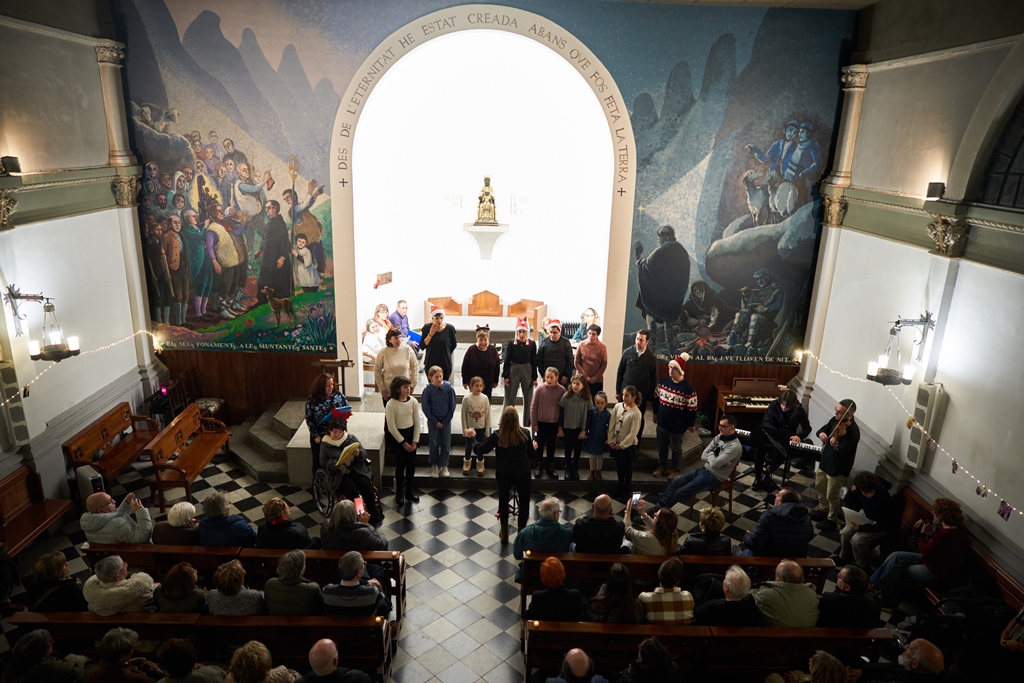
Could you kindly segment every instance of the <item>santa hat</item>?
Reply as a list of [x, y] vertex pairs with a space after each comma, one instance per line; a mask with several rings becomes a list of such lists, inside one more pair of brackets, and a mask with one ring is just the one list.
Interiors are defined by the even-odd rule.
[[517, 332], [521, 329], [529, 331], [529, 325], [528, 321], [526, 317], [518, 317], [516, 323], [516, 328], [515, 328]]
[[689, 354], [684, 352], [684, 353], [676, 357], [668, 363], [670, 369], [674, 366], [678, 368], [681, 372], [685, 372], [685, 367], [686, 363], [690, 358]]
[[560, 320], [556, 319], [550, 319], [547, 324], [547, 328], [549, 329], [552, 327], [558, 327], [561, 331], [561, 325]]
[[444, 311], [442, 307], [438, 305], [432, 305], [430, 311], [430, 317], [432, 318], [439, 314], [443, 315]]
[[323, 417], [323, 422], [327, 423], [336, 421], [345, 425], [352, 414], [352, 410], [351, 406], [344, 406], [340, 408], [333, 408]]

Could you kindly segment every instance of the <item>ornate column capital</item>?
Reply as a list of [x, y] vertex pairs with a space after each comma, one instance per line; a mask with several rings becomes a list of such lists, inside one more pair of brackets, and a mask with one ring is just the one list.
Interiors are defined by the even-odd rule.
[[19, 209], [19, 204], [16, 198], [6, 190], [0, 190], [0, 230], [12, 229], [11, 220], [12, 215]]
[[107, 44], [99, 44], [95, 46], [97, 61], [101, 63], [109, 63], [119, 65], [124, 56], [123, 50], [119, 45], [112, 43]]
[[824, 195], [824, 218], [822, 224], [825, 227], [841, 227], [847, 206], [846, 201], [840, 196]]
[[858, 64], [845, 67], [842, 68], [841, 82], [844, 89], [865, 88], [868, 75], [867, 66]]
[[118, 176], [113, 183], [113, 188], [116, 202], [119, 207], [131, 207], [137, 204], [136, 200], [139, 190], [139, 184], [140, 176], [136, 175], [126, 175], [124, 176]]
[[927, 233], [933, 244], [933, 248], [930, 253], [957, 259], [963, 254], [966, 244], [968, 233], [966, 222], [962, 217], [932, 214], [933, 220], [927, 226]]

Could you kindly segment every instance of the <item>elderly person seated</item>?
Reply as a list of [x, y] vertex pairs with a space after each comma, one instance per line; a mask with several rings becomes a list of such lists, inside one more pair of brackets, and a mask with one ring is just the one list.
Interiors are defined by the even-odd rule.
[[261, 643], [257, 641], [250, 641], [237, 649], [231, 658], [225, 683], [291, 683], [301, 678], [299, 673], [284, 666], [273, 667], [270, 651]]
[[728, 568], [722, 583], [724, 598], [709, 600], [697, 607], [694, 613], [694, 623], [705, 626], [764, 626], [764, 618], [750, 594], [751, 580], [744, 570], [736, 564]]
[[168, 570], [163, 581], [154, 592], [154, 597], [158, 612], [165, 613], [200, 613], [204, 611], [207, 605], [206, 590], [197, 587], [198, 573], [189, 563], [183, 562], [175, 565]]
[[110, 616], [123, 612], [145, 612], [145, 603], [152, 599], [156, 584], [150, 576], [143, 572], [137, 572], [128, 578], [128, 565], [118, 555], [111, 555], [98, 560], [93, 567], [95, 573], [84, 584], [82, 592], [88, 604], [89, 611], [105, 616]]
[[290, 520], [290, 506], [282, 497], [273, 497], [263, 505], [263, 511], [265, 523], [258, 528], [256, 546], [260, 548], [281, 549], [307, 549], [320, 547], [317, 539], [311, 538], [305, 527], [299, 523]]
[[611, 497], [606, 494], [601, 494], [593, 501], [591, 514], [578, 517], [573, 526], [573, 541], [575, 545], [575, 552], [609, 554], [616, 554], [620, 552], [624, 535], [624, 523], [613, 515], [613, 506]]
[[311, 649], [309, 653], [309, 661], [311, 669], [298, 683], [371, 683], [371, 678], [365, 673], [356, 669], [348, 669], [338, 665], [339, 659], [337, 645], [331, 639], [321, 639]]
[[766, 581], [751, 593], [758, 608], [764, 617], [766, 625], [794, 628], [807, 628], [814, 627], [818, 618], [818, 597], [813, 587], [805, 583], [802, 566], [791, 560], [782, 560], [776, 568], [775, 581]]
[[157, 681], [163, 678], [164, 672], [154, 663], [143, 659], [133, 660], [132, 656], [139, 642], [139, 635], [131, 629], [117, 627], [107, 631], [100, 642], [101, 662], [87, 669], [84, 679], [84, 683], [119, 683]]
[[349, 500], [341, 500], [333, 508], [329, 519], [321, 524], [321, 549], [330, 550], [384, 551], [388, 549], [388, 542], [378, 530], [368, 523], [370, 516], [368, 512], [358, 515], [353, 502]]
[[231, 616], [246, 616], [259, 615], [265, 613], [265, 601], [263, 592], [249, 589], [244, 586], [245, 572], [239, 560], [232, 560], [219, 566], [214, 573], [215, 590], [209, 592], [207, 598], [210, 614], [216, 616], [226, 615]]
[[[513, 546], [513, 554], [516, 560], [522, 560], [524, 551], [529, 550], [548, 552], [568, 552], [572, 543], [573, 527], [559, 523], [560, 507], [560, 501], [553, 497], [547, 497], [538, 504], [539, 520], [525, 527], [517, 534]], [[521, 581], [521, 563], [516, 575], [516, 583]]]
[[305, 555], [301, 550], [292, 550], [281, 557], [277, 566], [277, 577], [268, 580], [264, 588], [264, 596], [268, 615], [301, 616], [315, 616], [323, 614], [323, 605], [320, 587], [316, 582], [302, 577], [307, 563]]
[[167, 520], [158, 522], [154, 525], [152, 534], [153, 544], [168, 545], [200, 545], [198, 526], [199, 522], [195, 518], [196, 508], [192, 503], [184, 501], [172, 506], [167, 515]]
[[81, 683], [83, 676], [81, 669], [73, 662], [52, 659], [53, 640], [49, 632], [41, 629], [28, 632], [19, 639], [13, 648], [2, 678], [2, 683], [37, 683], [43, 681], [58, 683]]
[[540, 566], [540, 578], [545, 588], [534, 592], [525, 616], [528, 620], [557, 621], [582, 621], [584, 617], [584, 603], [580, 590], [565, 588], [565, 568], [561, 561], [553, 557], [547, 557]]
[[[677, 553], [678, 531], [678, 517], [674, 511], [669, 508], [660, 508], [653, 517], [645, 513], [645, 502], [641, 499], [637, 504], [637, 509], [645, 526], [644, 531], [633, 528], [632, 524], [626, 524], [625, 531], [625, 538], [632, 544], [634, 554], [651, 555], [671, 555]], [[623, 519], [630, 520], [632, 508], [632, 498], [627, 501]]]
[[600, 675], [594, 674], [594, 662], [582, 649], [574, 648], [566, 653], [562, 663], [560, 676], [547, 679], [548, 683], [608, 683], [607, 679]]
[[680, 552], [684, 555], [731, 556], [732, 551], [731, 539], [721, 533], [727, 521], [721, 509], [715, 506], [709, 506], [702, 509], [699, 514], [699, 532], [690, 533], [684, 542]]
[[79, 580], [71, 578], [67, 559], [63, 552], [56, 551], [40, 556], [33, 565], [33, 580], [21, 602], [26, 605], [31, 612], [76, 611], [83, 612], [89, 609], [82, 592], [82, 585]]
[[950, 679], [943, 673], [945, 665], [943, 652], [935, 644], [921, 638], [909, 642], [898, 658], [897, 663], [867, 663], [860, 669], [848, 669], [848, 680], [852, 683], [889, 683], [893, 681], [914, 681], [942, 683]]
[[226, 493], [216, 492], [204, 499], [202, 506], [205, 517], [199, 522], [199, 541], [202, 546], [230, 546], [253, 547], [256, 542], [256, 534], [243, 516], [238, 514], [230, 515], [230, 502]]
[[159, 665], [165, 672], [167, 676], [158, 683], [222, 683], [227, 673], [218, 666], [200, 664], [198, 654], [195, 646], [190, 639], [182, 638], [174, 638], [167, 641], [161, 645], [157, 651]]
[[364, 577], [365, 560], [358, 551], [349, 551], [339, 561], [339, 569], [340, 583], [326, 585], [322, 591], [325, 613], [329, 616], [386, 616], [392, 611], [392, 605], [377, 579], [367, 581]]
[[129, 493], [119, 506], [107, 492], [96, 492], [86, 499], [86, 512], [80, 517], [80, 526], [86, 536], [86, 540], [95, 543], [149, 543], [153, 525], [149, 512], [134, 493]]

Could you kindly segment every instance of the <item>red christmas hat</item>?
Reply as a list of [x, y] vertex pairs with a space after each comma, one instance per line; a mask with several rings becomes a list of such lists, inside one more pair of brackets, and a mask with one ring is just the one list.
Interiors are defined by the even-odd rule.
[[547, 328], [553, 327], [557, 327], [561, 330], [561, 325], [560, 320], [556, 319], [550, 319], [547, 324]]
[[529, 331], [529, 326], [528, 321], [526, 317], [518, 317], [516, 323], [516, 331], [523, 329]]
[[435, 304], [431, 306], [430, 313], [430, 317], [432, 318], [439, 314], [444, 315], [444, 309], [440, 306]]
[[685, 367], [686, 363], [690, 358], [689, 354], [684, 352], [684, 353], [676, 357], [669, 362], [669, 367], [676, 366], [681, 372], [685, 372]]

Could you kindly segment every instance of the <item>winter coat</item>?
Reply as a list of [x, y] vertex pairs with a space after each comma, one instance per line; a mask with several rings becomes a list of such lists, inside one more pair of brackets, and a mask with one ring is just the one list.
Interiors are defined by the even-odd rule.
[[48, 581], [33, 582], [24, 596], [18, 596], [19, 602], [27, 606], [31, 612], [81, 612], [88, 611], [88, 605], [82, 593], [82, 587], [76, 580], [68, 578]]
[[[527, 526], [516, 535], [513, 547], [513, 554], [516, 559], [521, 560], [525, 550], [533, 550], [543, 552], [568, 552], [572, 541], [573, 526], [565, 525], [556, 520], [543, 518]], [[517, 583], [521, 580], [521, 564], [516, 576]]]
[[732, 556], [731, 538], [718, 532], [695, 532], [688, 535], [682, 546], [680, 555]]
[[187, 525], [182, 527], [176, 527], [171, 525], [165, 521], [161, 521], [154, 524], [152, 536], [154, 544], [165, 545], [200, 545], [198, 527], [198, 521], [194, 521]]
[[82, 590], [90, 611], [103, 616], [110, 616], [123, 612], [145, 612], [144, 604], [152, 598], [156, 584], [150, 576], [143, 572], [138, 572], [124, 580], [107, 583], [103, 582], [95, 575], [90, 577], [85, 583]]
[[135, 518], [132, 517], [133, 513], [127, 495], [125, 499], [115, 511], [103, 513], [84, 513], [80, 519], [80, 525], [88, 541], [95, 543], [115, 544], [120, 543], [149, 543], [153, 525], [148, 509], [144, 507], [135, 512]]
[[257, 535], [256, 547], [272, 549], [306, 549], [314, 547], [313, 541], [305, 527], [298, 522], [288, 520], [275, 524], [267, 522], [260, 526]]
[[783, 503], [770, 509], [762, 514], [754, 530], [746, 534], [743, 539], [743, 545], [750, 549], [755, 556], [761, 556], [787, 558], [800, 558], [807, 557], [808, 544], [815, 534], [807, 508], [800, 503]]
[[321, 546], [323, 550], [364, 551], [382, 551], [388, 549], [388, 541], [371, 525], [359, 522], [348, 524], [343, 524], [336, 528], [331, 528], [329, 521], [324, 521], [321, 527]]
[[284, 580], [275, 577], [268, 580], [265, 585], [264, 591], [267, 613], [271, 615], [294, 616], [318, 616], [322, 614], [323, 608], [320, 586], [314, 581], [303, 578]]
[[199, 540], [201, 545], [208, 546], [230, 546], [253, 547], [256, 542], [256, 534], [243, 515], [221, 515], [214, 517], [205, 517], [199, 521]]

